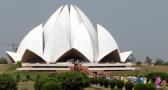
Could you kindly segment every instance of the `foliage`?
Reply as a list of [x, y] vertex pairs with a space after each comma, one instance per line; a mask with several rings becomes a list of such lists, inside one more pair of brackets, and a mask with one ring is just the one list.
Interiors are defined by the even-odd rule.
[[113, 89], [114, 89], [116, 85], [116, 81], [114, 80], [110, 80], [109, 85], [110, 83], [110, 88]]
[[62, 81], [63, 90], [83, 90], [83, 88], [88, 87], [90, 84], [90, 80], [87, 76], [86, 74], [78, 72], [68, 72], [62, 75], [61, 76], [61, 80], [62, 78], [61, 83]]
[[43, 85], [48, 82], [52, 82], [60, 84], [61, 83], [57, 78], [53, 77], [47, 77], [43, 78], [40, 78], [35, 80], [35, 90], [41, 90]]
[[152, 63], [152, 59], [148, 56], [147, 55], [146, 60], [145, 62], [149, 65], [153, 64]]
[[168, 66], [168, 62], [165, 62], [161, 65], [165, 65]]
[[130, 81], [129, 81], [124, 84], [126, 85], [124, 85], [126, 90], [132, 90], [134, 86], [134, 84]]
[[61, 83], [56, 83], [52, 81], [46, 83], [42, 86], [41, 90], [62, 90], [62, 88]]
[[7, 70], [9, 71], [13, 70], [17, 70], [15, 69], [21, 67], [21, 62], [19, 61], [15, 64], [10, 64]]
[[93, 84], [97, 85], [98, 83], [98, 78], [90, 78], [92, 84]]
[[16, 88], [17, 84], [16, 82], [10, 75], [4, 74], [2, 75], [0, 75], [0, 90], [17, 90], [17, 86]]
[[116, 80], [116, 82], [117, 88], [122, 89], [124, 86], [124, 82], [121, 80]]
[[140, 83], [135, 85], [134, 90], [156, 90], [155, 86], [152, 84], [146, 84]]
[[16, 79], [20, 79], [20, 75], [16, 75]]
[[29, 80], [30, 79], [30, 75], [26, 75], [26, 79]]
[[146, 87], [147, 89], [146, 84], [140, 83], [138, 84], [136, 84], [134, 88], [134, 90], [147, 90]]
[[156, 58], [155, 65], [160, 65], [164, 64], [164, 61], [158, 58], [157, 60]]
[[147, 88], [147, 90], [156, 90], [156, 87], [152, 84], [146, 84]]
[[8, 62], [6, 61], [8, 60], [2, 57], [0, 59], [0, 64], [7, 64]]
[[137, 61], [136, 64], [137, 66], [141, 66], [141, 62], [139, 61]]
[[104, 79], [105, 78], [101, 77], [99, 79], [99, 84], [102, 88], [104, 84]]
[[126, 61], [127, 62], [135, 62], [136, 59], [134, 55], [132, 54], [131, 54]]
[[107, 88], [109, 87], [109, 80], [108, 79], [104, 79], [103, 84], [104, 82], [104, 87]]
[[168, 74], [163, 72], [150, 72], [152, 73], [148, 73], [145, 77], [147, 77], [148, 80], [152, 79], [151, 80], [153, 79], [154, 81], [157, 77], [161, 77], [161, 79], [165, 79], [168, 78]]

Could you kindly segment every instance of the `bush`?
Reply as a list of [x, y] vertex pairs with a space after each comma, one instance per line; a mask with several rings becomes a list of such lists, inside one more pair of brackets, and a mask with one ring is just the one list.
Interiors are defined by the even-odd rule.
[[120, 80], [117, 80], [116, 83], [118, 89], [122, 89], [124, 86], [124, 82]]
[[56, 83], [52, 81], [46, 83], [42, 86], [41, 90], [62, 90], [62, 88], [61, 83]]
[[129, 81], [125, 83], [125, 89], [128, 90], [132, 90], [134, 86], [135, 85], [131, 82]]
[[16, 79], [20, 79], [20, 75], [16, 75]]
[[156, 90], [156, 87], [152, 84], [146, 84], [147, 86], [147, 90]]
[[[35, 90], [41, 90], [42, 89], [42, 87], [45, 83], [48, 83], [48, 82], [61, 83], [57, 78], [53, 78], [53, 77], [40, 78], [35, 80], [35, 85], [34, 86], [35, 86]], [[44, 87], [43, 87], [44, 88]], [[44, 90], [44, 89], [43, 89]]]
[[134, 90], [147, 90], [146, 84], [140, 83], [138, 84], [136, 84], [134, 88]]
[[100, 77], [102, 78], [99, 78], [99, 84], [102, 88], [104, 84], [104, 78]]
[[[49, 77], [43, 78], [39, 78], [35, 80], [35, 90], [40, 90], [43, 88], [41, 87], [45, 88], [46, 88], [46, 87], [42, 87], [44, 86], [45, 83], [49, 82], [51, 82], [51, 81], [55, 83], [61, 83], [62, 89], [63, 90], [82, 90], [86, 87], [90, 86], [90, 80], [84, 73], [76, 72], [69, 72], [59, 75], [54, 75], [54, 74], [47, 76]], [[49, 85], [47, 83], [47, 87], [50, 85], [50, 83], [49, 84]]]
[[134, 88], [134, 90], [156, 90], [155, 86], [152, 84], [147, 84], [139, 83], [141, 84], [136, 84]]
[[63, 90], [83, 90], [84, 88], [89, 86], [90, 84], [90, 80], [87, 76], [86, 74], [78, 72], [68, 72], [64, 74], [61, 76], [61, 79], [63, 80], [61, 80], [63, 88]]
[[3, 74], [4, 75], [0, 75], [0, 90], [17, 90], [17, 86], [16, 88], [17, 85], [15, 80], [9, 75]]
[[110, 84], [110, 88], [113, 89], [114, 89], [116, 85], [116, 81], [114, 80], [112, 80], [108, 83]]
[[30, 79], [30, 75], [26, 75], [26, 79], [29, 80]]
[[104, 82], [104, 87], [107, 88], [109, 87], [109, 80], [108, 79], [104, 79], [103, 84]]
[[98, 78], [90, 78], [92, 84], [93, 84], [97, 85], [98, 83]]
[[157, 72], [150, 72], [152, 73], [148, 73], [145, 77], [147, 77], [148, 80], [150, 80], [150, 79], [154, 81], [155, 81], [158, 76], [162, 79], [164, 79], [168, 78], [168, 74], [167, 73]]

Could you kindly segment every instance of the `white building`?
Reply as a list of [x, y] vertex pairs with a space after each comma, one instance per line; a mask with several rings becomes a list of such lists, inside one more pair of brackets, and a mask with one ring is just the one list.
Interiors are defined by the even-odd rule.
[[[65, 6], [61, 6], [48, 20], [45, 24], [41, 24], [28, 33], [21, 42], [18, 48], [17, 52], [13, 52], [7, 51], [6, 52], [10, 59], [12, 63], [16, 63], [17, 61], [21, 61], [22, 63], [22, 68], [18, 68], [18, 70], [67, 70], [71, 69], [69, 67], [74, 65], [71, 63], [67, 63], [77, 61], [83, 64], [81, 65], [87, 67], [91, 70], [133, 70], [136, 68], [133, 68], [131, 63], [125, 63], [128, 57], [132, 52], [133, 51], [122, 52], [120, 51], [116, 42], [112, 35], [102, 26], [98, 24], [96, 28], [95, 28], [85, 14], [76, 6], [70, 5], [71, 6], [65, 5]], [[90, 67], [95, 67], [93, 68]]]

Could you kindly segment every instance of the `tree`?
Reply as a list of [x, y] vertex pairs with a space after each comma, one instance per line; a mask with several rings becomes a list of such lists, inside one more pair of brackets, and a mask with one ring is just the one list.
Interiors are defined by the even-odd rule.
[[132, 53], [126, 61], [129, 62], [135, 62], [136, 59], [134, 55]]
[[137, 66], [141, 66], [141, 61], [137, 61], [136, 64]]
[[2, 57], [0, 59], [0, 64], [7, 64], [8, 62], [6, 61], [8, 60]]
[[151, 66], [152, 62], [152, 59], [148, 56], [147, 55], [145, 63]]
[[155, 65], [160, 65], [164, 64], [164, 61], [163, 60], [158, 58], [159, 59], [156, 59]]

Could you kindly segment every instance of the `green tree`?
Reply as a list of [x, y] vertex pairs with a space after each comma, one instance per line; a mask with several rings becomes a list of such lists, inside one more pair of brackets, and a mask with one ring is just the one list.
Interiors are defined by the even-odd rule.
[[8, 60], [2, 57], [0, 59], [0, 64], [7, 64], [8, 62], [6, 61]]
[[134, 56], [132, 53], [126, 61], [127, 62], [135, 62], [136, 60], [135, 56]]
[[164, 64], [164, 61], [161, 59], [157, 58], [155, 62], [155, 65], [160, 65]]
[[147, 55], [145, 62], [147, 64], [151, 66], [152, 62], [152, 59], [148, 56]]
[[141, 61], [137, 61], [136, 64], [137, 66], [141, 66]]

